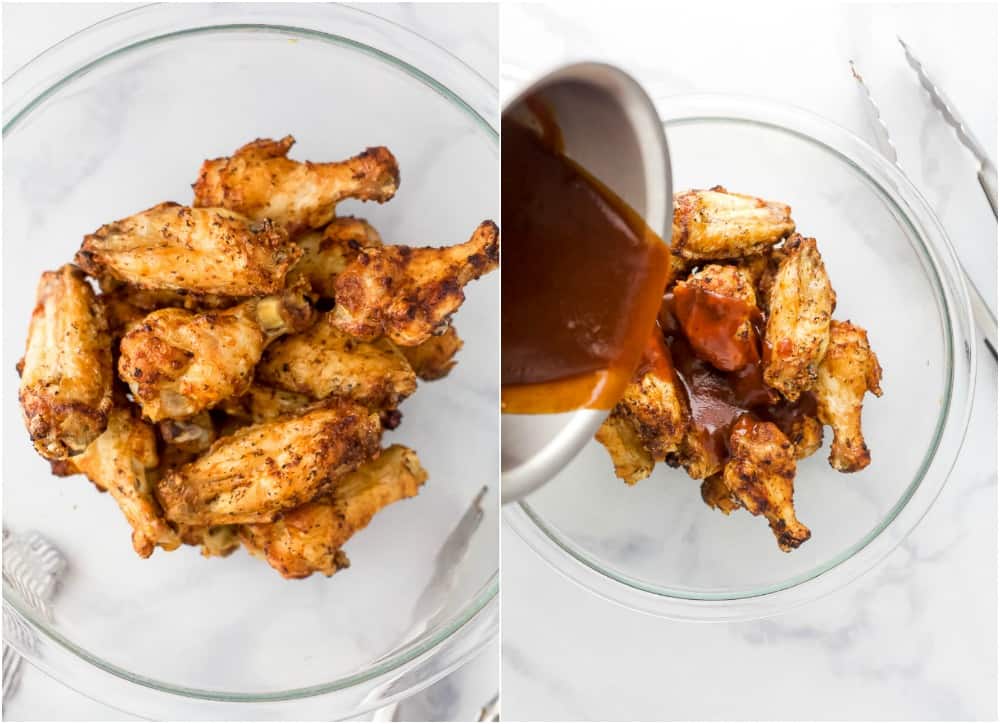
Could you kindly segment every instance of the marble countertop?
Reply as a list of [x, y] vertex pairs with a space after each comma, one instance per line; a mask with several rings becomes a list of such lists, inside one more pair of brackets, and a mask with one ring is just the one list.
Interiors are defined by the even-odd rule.
[[[937, 503], [909, 539], [877, 568], [838, 593], [782, 616], [755, 622], [724, 624], [676, 623], [627, 610], [588, 593], [550, 568], [507, 527], [503, 532], [503, 694], [506, 720], [750, 720], [995, 719], [997, 715], [997, 367], [985, 353], [980, 355], [977, 399], [966, 444], [953, 474]], [[871, 87], [894, 138], [902, 167], [936, 210], [974, 280], [995, 310], [997, 225], [975, 177], [976, 166], [919, 87], [895, 38], [902, 35], [935, 75], [996, 158], [997, 8], [987, 4], [731, 4], [697, 3], [646, 5], [650, 17], [641, 19], [608, 2], [600, 6], [574, 3], [571, 7], [505, 6], [502, 15], [501, 98], [510, 92], [503, 82], [513, 68], [536, 73], [568, 60], [604, 59], [631, 71], [654, 97], [688, 92], [719, 92], [757, 95], [806, 107], [871, 140], [847, 61], [854, 58]]]
[[[366, 3], [363, 8], [418, 32], [458, 56], [491, 82], [497, 85], [497, 9], [489, 5], [469, 5], [462, 7], [397, 3]], [[60, 4], [56, 12], [50, 4], [4, 3], [3, 8], [3, 75], [4, 79], [36, 55], [60, 40], [102, 19], [137, 6], [133, 4], [92, 3], [82, 4]], [[420, 694], [402, 703], [396, 717], [412, 720], [452, 721], [474, 719], [480, 708], [496, 694], [499, 665], [499, 644], [495, 641], [464, 667]], [[3, 707], [3, 719], [10, 721], [127, 721], [135, 718], [69, 689], [27, 664], [18, 689]]]

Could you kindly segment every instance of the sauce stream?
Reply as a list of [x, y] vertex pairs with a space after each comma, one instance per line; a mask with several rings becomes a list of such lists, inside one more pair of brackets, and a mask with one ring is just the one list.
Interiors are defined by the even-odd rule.
[[544, 131], [541, 136], [506, 115], [502, 122], [502, 223], [505, 239], [502, 281], [502, 411], [508, 413], [554, 413], [583, 408], [609, 409], [617, 402], [638, 365], [669, 277], [669, 248], [632, 209], [593, 176], [560, 152], [561, 138], [553, 119], [533, 108]]

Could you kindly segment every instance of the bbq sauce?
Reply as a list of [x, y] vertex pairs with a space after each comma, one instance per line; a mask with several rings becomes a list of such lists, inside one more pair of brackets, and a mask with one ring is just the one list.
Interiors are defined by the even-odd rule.
[[502, 285], [502, 411], [508, 413], [557, 413], [583, 408], [610, 409], [619, 398], [638, 365], [670, 275], [670, 248], [646, 225], [640, 216], [604, 185], [561, 152], [561, 135], [552, 117], [529, 103], [543, 132], [539, 134], [507, 116], [502, 120], [502, 225], [505, 232]]
[[[788, 437], [805, 416], [816, 416], [816, 400], [809, 392], [794, 403], [789, 402], [764, 383], [760, 349], [763, 336], [763, 319], [756, 308], [739, 300], [679, 285], [664, 297], [658, 320], [673, 366], [685, 392], [691, 413], [692, 430], [719, 467], [729, 459], [729, 440], [734, 425], [741, 416], [749, 414], [749, 418], [774, 423]], [[712, 364], [722, 358], [731, 361], [741, 356], [748, 362], [738, 369], [722, 370]], [[741, 338], [736, 332], [749, 319], [752, 331], [748, 339]]]

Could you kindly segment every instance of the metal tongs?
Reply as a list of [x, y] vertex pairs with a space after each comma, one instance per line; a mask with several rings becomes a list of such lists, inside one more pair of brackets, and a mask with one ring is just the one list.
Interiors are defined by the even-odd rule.
[[[940, 111], [946, 122], [954, 128], [961, 143], [970, 150], [980, 164], [977, 174], [980, 184], [995, 216], [997, 215], [997, 170], [995, 165], [952, 104], [930, 77], [923, 65], [914, 55], [909, 47], [901, 38], [897, 38], [904, 49], [908, 63], [916, 72], [922, 85], [930, 95], [933, 105]], [[864, 101], [871, 128], [875, 136], [876, 147], [885, 158], [899, 167], [898, 157], [887, 127], [869, 90], [853, 61], [850, 61], [850, 67]], [[959, 266], [965, 278], [976, 323], [983, 335], [983, 341], [993, 358], [997, 360], [997, 319], [959, 259]]]

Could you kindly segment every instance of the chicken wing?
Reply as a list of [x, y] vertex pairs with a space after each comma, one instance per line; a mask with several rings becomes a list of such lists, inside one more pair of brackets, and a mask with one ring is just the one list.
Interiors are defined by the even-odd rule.
[[296, 162], [286, 157], [295, 140], [291, 135], [280, 140], [259, 139], [240, 148], [231, 156], [204, 161], [194, 186], [195, 207], [225, 207], [259, 221], [270, 219], [283, 226], [292, 234], [308, 229], [322, 228], [334, 218], [335, 206], [342, 199], [351, 198], [382, 203], [392, 198], [399, 184], [399, 169], [395, 158], [386, 147], [369, 148], [360, 154], [341, 162], [325, 163]]
[[686, 430], [678, 453], [669, 455], [666, 460], [667, 464], [673, 467], [683, 467], [690, 478], [694, 480], [703, 480], [721, 472], [725, 462], [725, 457], [714, 443], [708, 431], [692, 424]]
[[862, 401], [866, 391], [881, 397], [882, 391], [880, 385], [882, 372], [879, 362], [869, 343], [866, 330], [849, 322], [832, 321], [830, 327], [830, 342], [820, 366], [815, 392], [818, 403], [819, 420], [833, 428], [834, 437], [829, 458], [830, 466], [842, 472], [856, 472], [868, 466], [871, 460], [870, 453], [861, 430]]
[[302, 256], [289, 275], [301, 275], [307, 280], [316, 296], [324, 298], [332, 298], [335, 294], [334, 280], [359, 253], [361, 249], [382, 246], [381, 238], [376, 230], [364, 220], [351, 217], [339, 217], [333, 219], [323, 231], [311, 231], [295, 238], [295, 243], [304, 251]]
[[202, 457], [169, 472], [158, 482], [156, 491], [169, 520], [193, 526], [270, 522], [282, 511], [303, 504], [377, 454], [381, 433], [378, 415], [352, 403], [340, 401], [305, 411], [301, 414], [243, 428], [218, 440]]
[[395, 346], [383, 338], [368, 342], [359, 340], [336, 329], [328, 313], [306, 331], [277, 341], [266, 350], [256, 371], [256, 378], [260, 383], [303, 394], [318, 400], [332, 395], [352, 399], [375, 408], [393, 408], [416, 389], [416, 376], [406, 359]]
[[650, 476], [654, 468], [656, 461], [644, 445], [634, 424], [628, 418], [613, 411], [605, 420], [595, 435], [595, 439], [604, 446], [611, 458], [616, 477], [631, 485]]
[[495, 223], [485, 220], [466, 243], [446, 248], [418, 248], [391, 246], [363, 250], [335, 280], [336, 305], [333, 311], [334, 324], [342, 331], [362, 339], [371, 340], [383, 334], [396, 344], [403, 346], [415, 346], [425, 341], [433, 334], [444, 330], [451, 316], [464, 301], [463, 286], [495, 269], [499, 261], [499, 231]]
[[285, 578], [304, 578], [317, 571], [328, 576], [349, 565], [347, 557], [340, 549], [353, 534], [365, 527], [379, 510], [399, 500], [415, 496], [428, 476], [413, 451], [400, 445], [393, 445], [382, 452], [380, 456], [338, 481], [330, 494], [287, 512], [273, 523], [240, 526], [240, 538], [251, 553], [265, 560]]
[[108, 276], [98, 278], [98, 282], [104, 296], [115, 296], [133, 306], [148, 312], [170, 307], [201, 311], [227, 308], [241, 302], [241, 297], [212, 294], [205, 294], [173, 289], [147, 289], [123, 282]]
[[823, 425], [817, 417], [807, 414], [799, 414], [785, 420], [775, 420], [775, 423], [792, 444], [796, 460], [807, 458], [812, 455], [822, 446], [823, 438]]
[[444, 378], [458, 362], [453, 358], [461, 349], [464, 343], [453, 326], [449, 323], [444, 333], [432, 336], [425, 341], [418, 345], [409, 347], [405, 346], [399, 347], [399, 351], [403, 354], [418, 377], [426, 382]]
[[652, 473], [653, 464], [679, 452], [687, 431], [690, 415], [684, 393], [672, 365], [669, 351], [657, 326], [650, 336], [637, 374], [595, 436], [598, 441], [605, 446], [612, 458], [617, 476], [630, 485]]
[[702, 481], [701, 490], [702, 500], [711, 508], [716, 509], [728, 516], [733, 511], [740, 507], [739, 501], [725, 484], [721, 470]]
[[787, 400], [796, 401], [801, 394], [814, 386], [819, 366], [827, 348], [831, 315], [835, 305], [835, 296], [814, 239], [796, 235], [785, 244], [782, 260], [775, 275], [768, 302], [769, 313], [765, 333], [764, 379], [767, 384], [781, 393]]
[[101, 293], [97, 298], [97, 303], [101, 306], [108, 325], [113, 348], [120, 339], [148, 314], [148, 312], [132, 303], [125, 294], [119, 291]]
[[112, 277], [140, 288], [155, 290], [185, 290], [190, 293], [238, 296], [258, 296], [275, 293], [282, 289], [287, 271], [301, 257], [302, 251], [288, 240], [287, 233], [267, 220], [255, 222], [235, 212], [218, 208], [189, 208], [167, 201], [132, 216], [104, 226], [86, 237], [75, 259], [78, 265], [93, 276]]
[[25, 354], [16, 367], [20, 375], [19, 397], [25, 425], [38, 453], [50, 460], [59, 460], [82, 452], [105, 430], [112, 405], [112, 387], [113, 381], [111, 341], [103, 306], [97, 303], [94, 292], [79, 269], [70, 264], [55, 271], [43, 273], [37, 289], [36, 304], [30, 321]]
[[152, 427], [123, 403], [111, 411], [106, 430], [81, 454], [66, 461], [68, 470], [62, 472], [81, 472], [100, 489], [108, 491], [116, 501], [133, 531], [132, 540], [133, 548], [140, 557], [149, 557], [157, 546], [169, 551], [180, 546], [180, 540], [176, 532], [165, 519], [153, 492], [151, 473], [158, 464], [155, 435]]
[[250, 421], [254, 423], [267, 422], [292, 413], [296, 413], [313, 403], [312, 399], [304, 395], [254, 383], [244, 395], [229, 399], [220, 404], [219, 408], [232, 417]]
[[789, 206], [753, 197], [729, 192], [720, 185], [708, 190], [690, 190], [674, 196], [673, 230], [671, 243], [673, 254], [686, 260], [716, 260], [738, 258], [762, 252], [794, 231], [795, 227]]
[[699, 357], [721, 371], [737, 371], [759, 360], [759, 340], [753, 323], [760, 317], [756, 304], [756, 296], [750, 277], [738, 266], [709, 264], [675, 285], [673, 291], [673, 305], [676, 318], [690, 345]]
[[[746, 414], [735, 423], [730, 438], [730, 459], [723, 470], [722, 481], [734, 500], [753, 515], [765, 515], [781, 549], [787, 551], [798, 547], [811, 536], [809, 529], [797, 520], [793, 504], [794, 480], [796, 465], [792, 445], [774, 424], [755, 420]], [[726, 502], [716, 506], [725, 512]]]
[[314, 315], [301, 289], [289, 289], [281, 295], [249, 300], [228, 310], [198, 314], [180, 309], [164, 309], [151, 313], [121, 339], [118, 368], [121, 379], [129, 385], [145, 416], [155, 422], [169, 418], [184, 418], [211, 407], [225, 399], [243, 394], [250, 385], [255, 367], [268, 343], [279, 336], [306, 328]]

